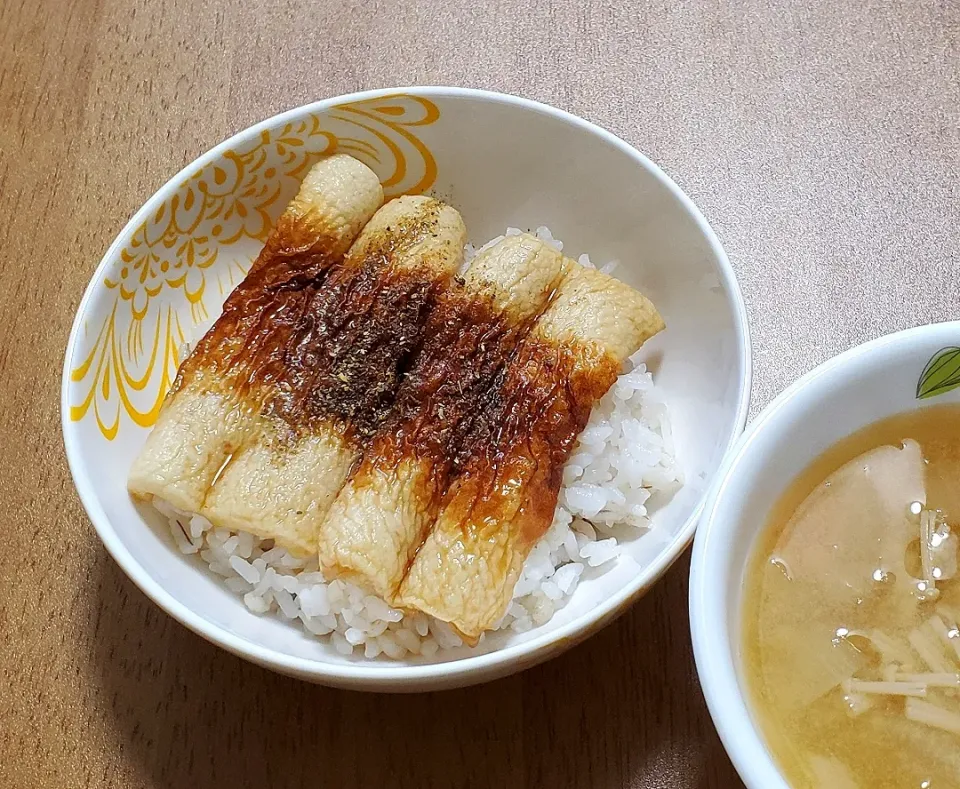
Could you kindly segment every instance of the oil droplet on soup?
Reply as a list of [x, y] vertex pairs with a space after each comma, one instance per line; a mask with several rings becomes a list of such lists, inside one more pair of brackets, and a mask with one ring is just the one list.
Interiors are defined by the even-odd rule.
[[755, 721], [788, 782], [799, 789], [864, 789], [878, 787], [945, 789], [960, 787], [960, 534], [960, 405], [932, 407], [879, 422], [841, 441], [804, 470], [778, 502], [755, 549], [747, 575], [743, 619], [743, 671]]

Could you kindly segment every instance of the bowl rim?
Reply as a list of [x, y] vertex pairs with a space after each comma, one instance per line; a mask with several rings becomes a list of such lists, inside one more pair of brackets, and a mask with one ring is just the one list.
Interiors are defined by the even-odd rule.
[[883, 335], [853, 347], [827, 360], [803, 375], [771, 401], [749, 425], [726, 458], [707, 497], [693, 548], [689, 582], [689, 617], [696, 669], [709, 712], [725, 749], [741, 778], [750, 789], [790, 789], [755, 723], [740, 683], [740, 674], [733, 653], [740, 650], [733, 640], [740, 630], [726, 616], [730, 576], [733, 572], [731, 526], [720, 528], [716, 524], [729, 496], [728, 488], [759, 439], [769, 430], [775, 430], [787, 407], [801, 397], [818, 396], [814, 390], [822, 381], [846, 378], [856, 366], [884, 349], [925, 341], [942, 335], [946, 339], [960, 335], [960, 319], [923, 325]]
[[[163, 610], [193, 632], [233, 654], [288, 675], [368, 690], [392, 690], [401, 685], [447, 686], [472, 684], [523, 669], [550, 656], [550, 646], [566, 643], [571, 645], [594, 625], [622, 612], [632, 601], [663, 575], [689, 545], [705, 503], [704, 495], [679, 532], [634, 580], [597, 606], [560, 626], [522, 643], [451, 661], [417, 664], [350, 665], [291, 656], [229, 632], [177, 601], [163, 586], [147, 575], [122, 543], [93, 492], [90, 476], [81, 460], [75, 430], [69, 420], [69, 373], [85, 315], [110, 261], [125, 240], [189, 174], [221, 156], [223, 152], [275, 126], [294, 119], [307, 112], [322, 112], [336, 104], [376, 99], [401, 92], [427, 98], [460, 98], [507, 105], [561, 120], [595, 136], [634, 159], [672, 194], [706, 239], [731, 308], [738, 341], [738, 360], [741, 372], [733, 430], [723, 449], [721, 464], [730, 453], [746, 423], [752, 380], [752, 354], [746, 309], [735, 272], [715, 232], [695, 204], [660, 167], [633, 146], [598, 125], [550, 105], [517, 96], [480, 89], [445, 86], [403, 86], [363, 91], [318, 100], [278, 113], [240, 131], [195, 158], [156, 190], [118, 233], [98, 264], [77, 308], [64, 357], [61, 390], [61, 425], [69, 468], [82, 505], [108, 552], [134, 584]], [[528, 658], [514, 669], [509, 665], [521, 658]]]

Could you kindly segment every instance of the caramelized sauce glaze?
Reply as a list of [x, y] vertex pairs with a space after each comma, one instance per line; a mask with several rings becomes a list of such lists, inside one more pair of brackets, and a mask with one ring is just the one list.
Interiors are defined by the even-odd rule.
[[513, 536], [528, 547], [538, 540], [551, 525], [562, 481], [562, 470], [595, 404], [616, 380], [621, 365], [596, 347], [574, 344], [563, 346], [532, 335], [520, 348], [515, 358], [505, 367], [480, 404], [469, 434], [453, 461], [461, 477], [446, 498], [444, 523], [457, 523], [462, 530], [476, 532], [481, 539], [494, 536], [505, 525], [513, 525]]
[[245, 280], [228, 297], [221, 317], [182, 366], [172, 393], [194, 378], [201, 376], [231, 390], [238, 405], [281, 418], [295, 431], [307, 430], [318, 421], [331, 421], [355, 437], [367, 436], [376, 429], [391, 407], [403, 370], [421, 342], [426, 314], [450, 278], [428, 257], [397, 266], [398, 258], [435, 230], [440, 203], [429, 201], [415, 215], [396, 225], [365, 233], [341, 262], [328, 239], [311, 240], [302, 223], [283, 216]]

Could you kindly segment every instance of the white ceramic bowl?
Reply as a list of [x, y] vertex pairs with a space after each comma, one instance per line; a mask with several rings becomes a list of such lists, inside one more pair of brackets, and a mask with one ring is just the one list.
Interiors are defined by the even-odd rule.
[[[81, 301], [67, 349], [62, 390], [63, 428], [68, 459], [79, 494], [104, 544], [123, 569], [146, 594], [189, 628], [238, 655], [285, 673], [333, 685], [382, 690], [417, 690], [475, 683], [528, 667], [580, 640], [622, 610], [657, 579], [688, 544], [709, 482], [744, 424], [749, 388], [749, 347], [742, 301], [730, 266], [714, 234], [693, 204], [661, 170], [622, 140], [580, 119], [540, 104], [494, 93], [450, 88], [410, 88], [337, 97], [286, 112], [238, 134], [191, 163], [151, 197], [110, 246]], [[462, 650], [437, 662], [346, 659], [326, 644], [273, 617], [257, 617], [201, 565], [178, 554], [159, 518], [133, 505], [125, 490], [126, 470], [152, 424], [175, 371], [177, 344], [193, 325], [217, 314], [224, 296], [236, 284], [309, 165], [334, 148], [356, 155], [376, 170], [388, 195], [429, 191], [460, 209], [475, 243], [501, 234], [507, 226], [549, 226], [574, 256], [588, 250], [595, 261], [621, 260], [621, 274], [655, 300], [670, 327], [646, 349], [650, 364], [669, 401], [680, 456], [689, 483], [656, 517], [656, 529], [625, 548], [643, 570], [626, 561], [584, 585], [548, 625], [523, 635], [494, 635], [477, 651]]]
[[872, 423], [892, 415], [947, 402], [960, 402], [960, 388], [950, 388], [950, 383], [960, 385], [960, 321], [922, 327], [883, 337], [848, 351], [813, 370], [775, 399], [750, 426], [727, 461], [705, 509], [694, 546], [690, 585], [691, 624], [697, 668], [709, 708], [725, 747], [749, 789], [786, 789], [787, 785], [766, 749], [752, 719], [740, 673], [742, 591], [745, 568], [772, 506], [802, 469], [840, 439]]

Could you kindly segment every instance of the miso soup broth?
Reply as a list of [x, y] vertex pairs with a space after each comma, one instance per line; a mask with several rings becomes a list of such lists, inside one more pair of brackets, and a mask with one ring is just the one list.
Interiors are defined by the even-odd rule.
[[957, 565], [960, 540], [960, 405], [930, 407], [879, 422], [841, 441], [820, 457], [795, 480], [773, 510], [748, 568], [744, 594], [742, 668], [754, 719], [787, 780], [794, 787], [824, 789], [895, 787], [902, 789], [955, 789], [960, 787], [960, 578]]

